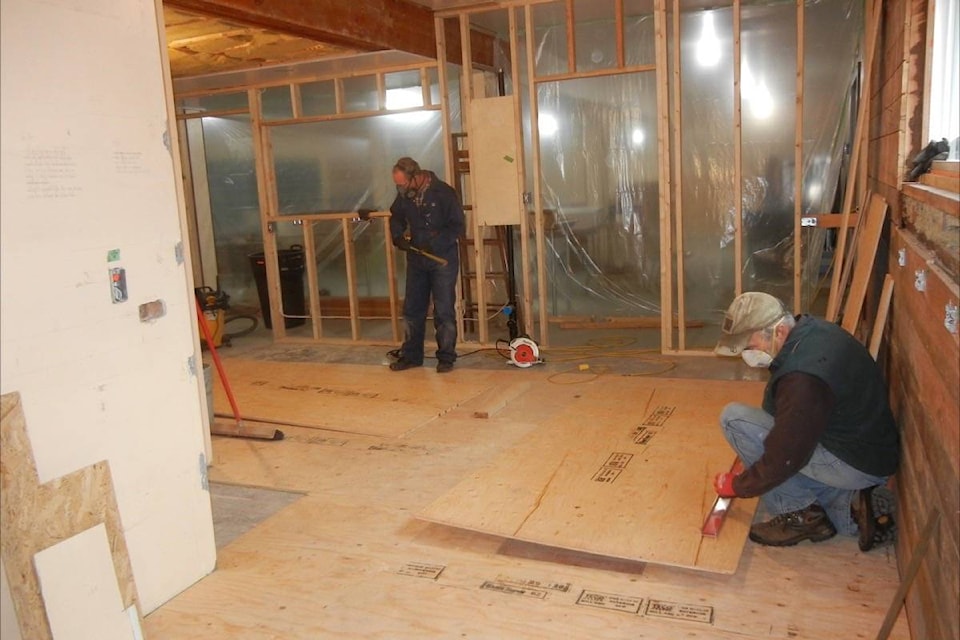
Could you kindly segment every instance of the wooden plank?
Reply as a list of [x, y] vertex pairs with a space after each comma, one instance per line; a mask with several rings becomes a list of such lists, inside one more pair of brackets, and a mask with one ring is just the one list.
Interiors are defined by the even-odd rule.
[[889, 314], [894, 285], [893, 277], [888, 273], [885, 277], [880, 299], [878, 310], [871, 333], [869, 345], [869, 351], [874, 360], [877, 359], [887, 320]]
[[206, 15], [221, 17], [247, 25], [281, 32], [311, 40], [364, 51], [395, 49], [429, 57], [435, 54], [435, 34], [432, 28], [433, 15], [428, 7], [406, 2], [400, 3], [390, 0], [352, 0], [349, 4], [336, 0], [301, 0], [297, 2], [265, 3], [254, 0], [166, 0], [165, 5]]
[[280, 340], [287, 334], [281, 306], [281, 290], [276, 237], [273, 231], [273, 224], [269, 219], [272, 212], [277, 210], [272, 207], [273, 199], [271, 193], [275, 194], [274, 186], [275, 172], [267, 150], [267, 142], [268, 131], [262, 124], [262, 110], [261, 91], [252, 88], [248, 92], [258, 197], [258, 204], [260, 209], [261, 235], [263, 240], [271, 323], [274, 340]]
[[932, 171], [920, 176], [920, 182], [925, 185], [953, 193], [960, 192], [960, 174], [943, 172]]
[[[672, 125], [673, 129], [674, 167], [674, 182], [673, 211], [676, 228], [674, 239], [676, 262], [677, 314], [680, 319], [678, 330], [678, 350], [686, 350], [686, 339], [685, 322], [686, 318], [685, 301], [685, 281], [683, 224], [682, 127], [682, 102], [681, 47], [673, 46], [673, 57], [674, 100]], [[679, 0], [673, 0], [673, 43], [680, 43], [681, 23], [681, 16]]]
[[311, 320], [313, 337], [319, 340], [322, 336], [322, 318], [320, 302], [320, 289], [318, 279], [315, 240], [312, 221], [304, 221], [303, 226], [303, 241], [309, 298], [309, 312]]
[[0, 549], [21, 636], [33, 640], [52, 640], [53, 636], [34, 558], [40, 552], [100, 524], [105, 526], [117, 581], [124, 608], [130, 609], [141, 628], [143, 623], [134, 577], [116, 499], [109, 463], [103, 460], [61, 477], [40, 483], [19, 392], [0, 395], [0, 447], [4, 453], [0, 461], [0, 487], [3, 497], [0, 508]]
[[624, 31], [625, 27], [624, 12], [624, 0], [614, 0], [615, 10], [616, 40], [616, 66], [622, 69], [625, 65], [625, 52]]
[[394, 342], [399, 342], [402, 338], [404, 334], [400, 331], [399, 314], [399, 300], [398, 287], [396, 275], [396, 253], [393, 245], [388, 221], [385, 221], [381, 226], [384, 236], [385, 257], [387, 268], [387, 275], [389, 306], [389, 313], [391, 325], [391, 331]]
[[742, 56], [742, 5], [741, 0], [733, 0], [734, 71], [734, 196], [735, 234], [734, 238], [735, 286], [735, 293], [738, 297], [743, 291], [743, 194], [742, 139], [742, 80], [741, 76]]
[[[399, 437], [490, 389], [488, 372], [459, 371], [457, 376], [439, 376], [427, 368], [409, 371], [399, 375], [382, 366], [338, 365], [319, 365], [310, 363], [261, 361], [233, 358], [224, 362], [231, 386], [244, 413], [243, 420], [387, 437]], [[214, 405], [219, 416], [229, 407], [220, 384], [214, 386]]]
[[[546, 267], [546, 249], [542, 186], [542, 173], [539, 132], [537, 126], [539, 115], [537, 88], [534, 82], [528, 80], [528, 95], [531, 123], [531, 142], [533, 174], [533, 197], [536, 237], [539, 314], [539, 327], [538, 342], [544, 347], [549, 346], [549, 325], [547, 320], [548, 308], [548, 289]], [[532, 6], [526, 4], [524, 11], [527, 36], [525, 40], [528, 75], [532, 78], [535, 70], [534, 45], [533, 39], [529, 35], [533, 30]]]
[[[877, 4], [877, 0], [873, 0], [867, 35], [864, 79], [854, 138], [854, 143], [848, 173], [848, 178], [841, 212], [842, 216], [841, 228], [847, 228], [856, 188], [856, 178], [860, 161], [861, 141], [866, 137], [868, 129], [871, 77], [879, 33], [881, 11]], [[847, 240], [847, 234], [840, 232], [834, 256], [833, 270], [827, 308], [825, 316], [828, 321], [836, 321], [841, 307], [840, 304], [843, 293], [840, 280], [844, 265]]]
[[652, 64], [645, 64], [641, 65], [632, 65], [621, 68], [612, 67], [583, 71], [553, 74], [536, 77], [533, 81], [537, 84], [560, 82], [567, 80], [589, 78], [594, 78], [621, 75], [631, 73], [641, 73], [655, 70], [656, 66]]
[[342, 219], [341, 224], [344, 247], [344, 255], [346, 266], [348, 297], [350, 305], [350, 316], [351, 332], [353, 340], [358, 340], [360, 337], [359, 308], [356, 279], [356, 260], [353, 233], [349, 223], [346, 219]]
[[866, 220], [863, 226], [863, 236], [856, 245], [856, 254], [852, 269], [853, 277], [850, 287], [850, 291], [843, 306], [842, 327], [852, 334], [856, 336], [868, 285], [872, 273], [877, 250], [886, 218], [887, 206], [886, 200], [875, 194], [870, 197], [869, 205], [865, 213]]
[[803, 174], [804, 170], [803, 151], [804, 82], [805, 32], [805, 0], [796, 0], [796, 23], [796, 89], [794, 157], [794, 195], [793, 292], [793, 309], [795, 314], [800, 314], [802, 310], [802, 273], [801, 252], [803, 241], [801, 222], [803, 198]]
[[673, 316], [673, 277], [671, 227], [671, 213], [672, 187], [670, 171], [670, 128], [667, 38], [666, 0], [655, 0], [654, 9], [656, 50], [657, 102], [657, 119], [659, 218], [661, 322], [661, 352], [673, 351], [673, 333], [669, 321]]
[[517, 149], [517, 178], [521, 199], [519, 205], [522, 213], [519, 226], [522, 291], [522, 310], [520, 321], [524, 334], [533, 331], [533, 301], [532, 278], [530, 267], [530, 248], [529, 217], [526, 213], [525, 196], [524, 192], [527, 184], [525, 153], [523, 141], [520, 72], [520, 53], [515, 10], [511, 7], [508, 11], [508, 21], [511, 57], [511, 69], [513, 85], [512, 96], [514, 100], [514, 108], [517, 115], [515, 122], [515, 137], [522, 142]]
[[[606, 379], [603, 384], [581, 388], [575, 411], [552, 417], [549, 424], [534, 431], [486, 467], [475, 472], [419, 514], [419, 518], [499, 536], [600, 555], [722, 573], [735, 573], [756, 500], [737, 500], [722, 533], [717, 539], [702, 538], [701, 526], [714, 501], [712, 481], [714, 472], [730, 467], [731, 452], [715, 422], [723, 406], [734, 399], [757, 403], [763, 386], [758, 383], [739, 383]], [[631, 396], [636, 401], [626, 407], [620, 399]]]

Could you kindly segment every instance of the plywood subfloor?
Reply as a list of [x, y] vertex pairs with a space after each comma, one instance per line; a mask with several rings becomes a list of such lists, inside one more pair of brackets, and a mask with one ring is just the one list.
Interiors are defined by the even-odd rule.
[[735, 573], [757, 501], [737, 499], [717, 538], [702, 537], [702, 524], [716, 497], [711, 484], [716, 472], [730, 468], [734, 458], [717, 425], [717, 417], [727, 402], [738, 401], [759, 404], [763, 387], [761, 383], [613, 377], [584, 389], [562, 414], [551, 418], [492, 463], [470, 475], [417, 516], [423, 519], [509, 538], [602, 555], [724, 573]]
[[[219, 552], [217, 571], [145, 618], [146, 637], [157, 640], [203, 637], [209, 640], [417, 639], [452, 638], [511, 640], [570, 638], [597, 640], [626, 638], [723, 640], [873, 638], [897, 586], [896, 560], [890, 548], [866, 555], [859, 552], [854, 538], [843, 538], [786, 549], [763, 548], [747, 542], [736, 574], [726, 575], [615, 559], [548, 547], [419, 520], [414, 517], [474, 471], [490, 464], [544, 425], [562, 417], [595, 388], [617, 383], [620, 376], [561, 376], [554, 381], [581, 381], [570, 385], [552, 384], [546, 378], [569, 365], [549, 364], [536, 370], [497, 370], [489, 381], [502, 387], [525, 381], [530, 387], [487, 419], [474, 418], [473, 400], [399, 438], [285, 427], [286, 440], [276, 442], [215, 437], [210, 480], [302, 492], [305, 496], [247, 532]], [[910, 637], [902, 620], [891, 637], [900, 640]], [[624, 396], [617, 407], [632, 405], [635, 399]], [[689, 369], [695, 359], [685, 359], [680, 366]], [[735, 367], [719, 375], [738, 375]], [[706, 423], [719, 429], [714, 415]]]
[[[228, 358], [223, 365], [243, 419], [364, 434], [397, 437], [428, 422], [489, 389], [489, 372], [459, 371], [457, 377], [436, 374], [432, 368], [427, 367], [396, 373], [383, 366], [343, 365], [280, 362]], [[214, 405], [217, 415], [232, 415], [230, 404], [219, 380], [214, 384]]]

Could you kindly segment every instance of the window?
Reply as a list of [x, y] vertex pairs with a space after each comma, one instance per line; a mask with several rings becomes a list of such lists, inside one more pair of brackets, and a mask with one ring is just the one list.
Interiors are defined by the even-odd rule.
[[959, 160], [960, 134], [960, 0], [935, 0], [933, 14], [933, 34], [929, 100], [927, 107], [928, 127], [928, 139], [937, 140], [946, 138], [951, 146], [949, 160]]

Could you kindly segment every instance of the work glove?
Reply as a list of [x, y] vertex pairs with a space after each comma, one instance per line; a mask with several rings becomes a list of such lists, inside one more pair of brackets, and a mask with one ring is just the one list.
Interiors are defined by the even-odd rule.
[[376, 211], [375, 209], [365, 208], [360, 208], [357, 212], [359, 216], [360, 220], [365, 220], [363, 221], [369, 220], [370, 214]]
[[412, 246], [409, 240], [405, 236], [400, 236], [394, 240], [394, 244], [399, 250], [407, 252], [411, 250]]
[[732, 485], [733, 480], [736, 476], [732, 473], [726, 472], [722, 472], [717, 474], [714, 480], [714, 488], [719, 497], [724, 498], [733, 498], [737, 496]]

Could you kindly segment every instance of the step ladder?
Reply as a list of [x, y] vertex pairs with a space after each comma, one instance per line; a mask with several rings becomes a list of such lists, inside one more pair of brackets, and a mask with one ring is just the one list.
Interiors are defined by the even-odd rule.
[[[452, 133], [454, 188], [460, 197], [466, 217], [465, 234], [460, 243], [461, 285], [463, 305], [464, 330], [473, 334], [478, 331], [480, 312], [476, 296], [478, 286], [474, 250], [478, 239], [473, 236], [472, 205], [469, 201], [469, 190], [466, 182], [470, 169], [469, 152], [466, 133]], [[482, 227], [484, 236], [481, 240], [485, 251], [485, 283], [500, 284], [496, 299], [486, 299], [484, 313], [489, 316], [493, 315], [507, 305], [508, 285], [506, 237], [507, 229], [500, 226]]]

